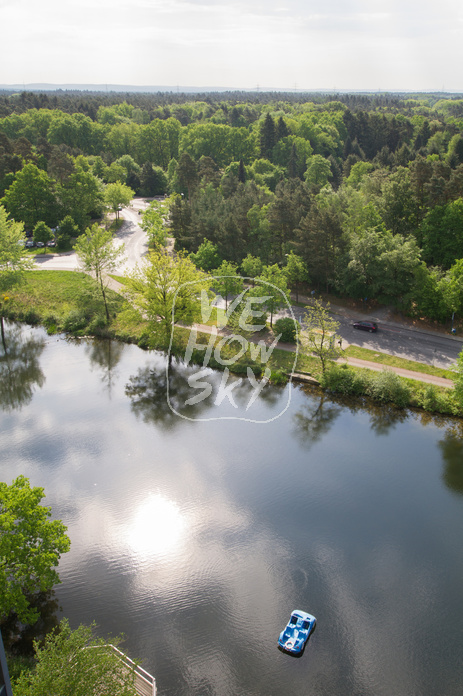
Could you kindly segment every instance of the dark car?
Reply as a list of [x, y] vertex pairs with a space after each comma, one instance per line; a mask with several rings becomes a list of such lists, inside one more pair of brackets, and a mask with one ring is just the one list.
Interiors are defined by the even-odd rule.
[[367, 321], [357, 321], [353, 323], [353, 327], [360, 330], [363, 330], [371, 332], [375, 332], [378, 330], [378, 326], [375, 322]]

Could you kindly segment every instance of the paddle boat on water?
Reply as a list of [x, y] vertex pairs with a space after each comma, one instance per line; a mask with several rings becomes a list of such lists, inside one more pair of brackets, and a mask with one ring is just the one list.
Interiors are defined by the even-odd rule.
[[279, 647], [286, 652], [295, 655], [301, 655], [309, 638], [316, 625], [316, 618], [312, 615], [300, 610], [294, 610], [285, 628], [280, 634], [278, 642]]

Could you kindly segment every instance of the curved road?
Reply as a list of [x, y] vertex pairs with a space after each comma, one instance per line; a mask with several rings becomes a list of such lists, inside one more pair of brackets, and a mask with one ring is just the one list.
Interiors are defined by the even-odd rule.
[[[148, 250], [147, 235], [139, 225], [140, 217], [138, 211], [144, 210], [148, 206], [148, 202], [143, 199], [135, 199], [131, 201], [131, 206], [123, 209], [121, 216], [124, 221], [114, 238], [117, 244], [125, 243], [125, 258], [116, 270], [121, 273], [133, 270], [147, 252]], [[38, 268], [42, 270], [79, 270], [79, 264], [75, 252], [69, 252], [64, 254], [54, 255], [35, 256], [35, 262]]]

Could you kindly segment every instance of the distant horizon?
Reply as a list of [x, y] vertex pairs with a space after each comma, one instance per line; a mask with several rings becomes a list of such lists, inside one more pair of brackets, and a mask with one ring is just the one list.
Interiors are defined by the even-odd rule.
[[31, 83], [22, 83], [0, 84], [0, 91], [76, 91], [106, 93], [124, 92], [133, 93], [185, 93], [198, 94], [203, 93], [226, 92], [268, 93], [323, 94], [331, 95], [342, 94], [367, 94], [376, 95], [380, 94], [403, 95], [463, 95], [463, 90], [431, 89], [372, 89], [364, 88], [360, 89], [322, 88], [294, 88], [256, 86], [255, 88], [241, 87], [185, 85], [149, 85], [106, 83], [67, 83], [33, 82]]
[[391, 0], [247, 0], [62, 0], [0, 0], [0, 21], [4, 29], [0, 46], [0, 84], [22, 86], [29, 85], [100, 85], [103, 92], [107, 85], [129, 85], [131, 91], [150, 91], [149, 86], [166, 85], [163, 90], [203, 91], [365, 93], [434, 93], [457, 94], [463, 91], [461, 68], [463, 57], [463, 7], [460, 0], [424, 0], [399, 3]]

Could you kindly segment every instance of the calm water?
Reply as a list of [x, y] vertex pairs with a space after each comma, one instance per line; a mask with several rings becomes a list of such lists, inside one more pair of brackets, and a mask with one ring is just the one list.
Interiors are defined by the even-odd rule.
[[[463, 439], [456, 423], [336, 403], [317, 394], [291, 387], [291, 403], [281, 417], [265, 424], [207, 417], [235, 414], [229, 403], [216, 408], [209, 402], [190, 408], [189, 415], [203, 420], [185, 420], [173, 414], [166, 404], [163, 357], [113, 343], [71, 342], [33, 330], [9, 327], [9, 361], [1, 360], [0, 424], [1, 478], [6, 481], [25, 473], [33, 485], [43, 486], [54, 515], [66, 523], [73, 547], [60, 563], [61, 586], [56, 591], [63, 613], [74, 626], [96, 620], [101, 635], [126, 633], [125, 651], [155, 675], [161, 696], [279, 696], [292, 693], [322, 696], [460, 696], [463, 691]], [[278, 635], [295, 607], [313, 613], [319, 622], [302, 659], [295, 659], [276, 649]], [[268, 420], [286, 408], [288, 389], [271, 389], [256, 405], [261, 420]], [[179, 366], [172, 381], [174, 399], [183, 390], [184, 370]], [[242, 408], [248, 398], [244, 386], [237, 398]], [[215, 386], [222, 376], [216, 373], [208, 378]]]

